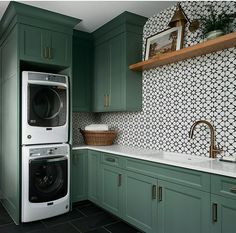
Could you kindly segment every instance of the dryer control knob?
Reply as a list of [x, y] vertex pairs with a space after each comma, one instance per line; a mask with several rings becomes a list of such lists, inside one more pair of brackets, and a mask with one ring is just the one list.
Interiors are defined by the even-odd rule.
[[27, 135], [27, 138], [30, 139], [33, 137], [31, 135]]

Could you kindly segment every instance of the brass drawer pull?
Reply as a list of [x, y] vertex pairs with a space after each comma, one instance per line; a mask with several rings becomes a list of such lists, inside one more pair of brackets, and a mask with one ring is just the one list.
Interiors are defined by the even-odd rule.
[[120, 187], [121, 186], [122, 176], [120, 173], [118, 176], [118, 186]]
[[156, 199], [156, 185], [152, 185], [152, 199]]
[[158, 199], [160, 203], [162, 200], [162, 187], [160, 185], [158, 188]]
[[108, 158], [110, 157], [106, 158], [106, 161], [111, 162], [115, 162], [115, 159], [113, 158]]
[[212, 222], [217, 222], [217, 203], [213, 203], [212, 206]]
[[43, 57], [45, 58], [49, 58], [48, 57], [47, 47], [44, 47], [43, 53]]
[[106, 109], [106, 95], [104, 95], [104, 106]]
[[234, 193], [236, 193], [236, 186], [232, 186], [234, 187], [230, 188], [230, 191]]
[[48, 49], [49, 53], [48, 51], [49, 56], [49, 59], [52, 59], [52, 48], [49, 47]]

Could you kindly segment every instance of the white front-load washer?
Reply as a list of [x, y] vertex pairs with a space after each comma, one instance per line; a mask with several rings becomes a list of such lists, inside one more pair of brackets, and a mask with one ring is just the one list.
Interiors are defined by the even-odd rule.
[[26, 71], [22, 71], [22, 76], [22, 124], [22, 145], [42, 144], [51, 143], [59, 143], [68, 142], [69, 120], [69, 88], [68, 77], [64, 75]]
[[24, 146], [22, 148], [22, 218], [22, 222], [29, 222], [47, 218], [59, 215], [69, 211], [70, 169], [70, 148], [68, 144], [54, 144], [50, 145]]

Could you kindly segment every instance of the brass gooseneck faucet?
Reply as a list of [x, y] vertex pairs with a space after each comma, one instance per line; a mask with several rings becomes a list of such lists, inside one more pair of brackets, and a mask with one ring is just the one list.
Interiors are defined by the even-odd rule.
[[210, 131], [210, 139], [209, 156], [211, 158], [216, 158], [216, 156], [217, 154], [222, 152], [222, 150], [216, 147], [215, 142], [215, 131], [211, 123], [205, 120], [199, 120], [197, 121], [192, 125], [190, 129], [189, 136], [192, 140], [193, 136], [193, 135], [195, 127], [199, 124], [205, 124], [209, 127]]

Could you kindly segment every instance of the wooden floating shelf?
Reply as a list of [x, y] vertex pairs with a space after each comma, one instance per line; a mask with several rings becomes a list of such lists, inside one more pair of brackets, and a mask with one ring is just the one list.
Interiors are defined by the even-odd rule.
[[130, 69], [134, 71], [141, 71], [172, 63], [180, 61], [199, 56], [207, 54], [236, 46], [236, 32], [234, 32], [211, 40], [200, 43], [196, 45], [185, 48], [158, 56], [145, 61], [139, 62], [135, 64], [130, 65], [129, 68]]

